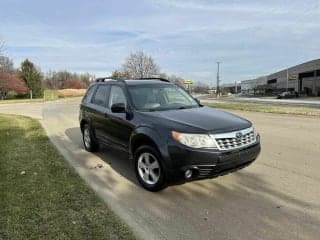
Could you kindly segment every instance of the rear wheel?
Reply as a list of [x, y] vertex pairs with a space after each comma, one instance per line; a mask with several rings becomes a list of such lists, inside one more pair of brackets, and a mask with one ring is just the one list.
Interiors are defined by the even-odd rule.
[[98, 150], [98, 144], [93, 137], [91, 129], [89, 125], [87, 124], [85, 124], [82, 129], [83, 141], [85, 149], [90, 152], [94, 152]]
[[160, 160], [161, 160], [160, 155], [156, 149], [150, 146], [145, 145], [138, 148], [134, 154], [135, 166], [135, 170], [137, 178], [140, 184], [146, 189], [150, 191], [159, 191], [165, 187], [165, 181], [163, 169]]

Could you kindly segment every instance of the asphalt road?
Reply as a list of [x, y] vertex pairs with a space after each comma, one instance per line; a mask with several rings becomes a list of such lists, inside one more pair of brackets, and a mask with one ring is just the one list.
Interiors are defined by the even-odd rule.
[[47, 103], [0, 105], [0, 112], [28, 115], [39, 119], [53, 142], [68, 161], [87, 182], [123, 220], [127, 222], [138, 236], [143, 239], [261, 239], [319, 239], [320, 231], [320, 118], [248, 112], [235, 112], [251, 120], [261, 135], [262, 141], [262, 152], [257, 161], [247, 168], [235, 173], [214, 179], [199, 181], [170, 187], [159, 193], [149, 193], [138, 186], [126, 154], [107, 149], [97, 154], [91, 154], [84, 151], [78, 121], [78, 113], [79, 99], [73, 99]]
[[280, 105], [296, 107], [320, 108], [320, 101], [318, 100], [307, 100], [296, 98], [298, 99], [284, 99], [266, 98], [248, 97], [244, 97], [224, 98], [217, 99], [207, 98], [211, 96], [209, 95], [203, 95], [199, 97], [203, 102], [208, 102], [217, 103], [221, 102], [242, 103], [266, 104], [269, 105]]

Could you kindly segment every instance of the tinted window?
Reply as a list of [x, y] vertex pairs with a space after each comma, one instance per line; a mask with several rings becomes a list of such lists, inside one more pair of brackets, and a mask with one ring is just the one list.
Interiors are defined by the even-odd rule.
[[314, 77], [314, 72], [313, 71], [311, 72], [304, 72], [299, 74], [299, 78], [303, 78]]
[[94, 92], [96, 88], [96, 86], [91, 86], [87, 91], [84, 97], [83, 98], [82, 102], [86, 103], [90, 102], [91, 99]]
[[109, 100], [109, 104], [108, 105], [110, 109], [112, 105], [116, 103], [124, 103], [126, 105], [127, 103], [125, 95], [122, 89], [118, 86], [112, 86], [111, 88]]
[[168, 110], [173, 109], [188, 108], [199, 107], [198, 103], [187, 93], [182, 89], [174, 85], [168, 84], [150, 84], [146, 85], [129, 86], [129, 92], [132, 98], [134, 106], [139, 110], [149, 110], [151, 111], [156, 110]]
[[267, 83], [270, 84], [277, 83], [277, 79], [270, 79], [272, 80], [268, 80]]
[[91, 102], [94, 104], [101, 106], [106, 106], [106, 102], [107, 98], [108, 90], [109, 87], [104, 85], [100, 85], [102, 86], [99, 86]]

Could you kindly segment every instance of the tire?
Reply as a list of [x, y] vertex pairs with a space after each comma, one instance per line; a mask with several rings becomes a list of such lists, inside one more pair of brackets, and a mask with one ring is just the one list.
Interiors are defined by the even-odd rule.
[[87, 151], [92, 152], [96, 152], [98, 149], [98, 144], [94, 138], [90, 127], [88, 124], [85, 124], [82, 129], [82, 137], [84, 146]]
[[146, 190], [154, 192], [159, 191], [166, 187], [165, 177], [159, 152], [153, 147], [147, 145], [143, 145], [136, 150], [134, 154], [134, 165], [136, 176], [141, 186], [145, 188]]

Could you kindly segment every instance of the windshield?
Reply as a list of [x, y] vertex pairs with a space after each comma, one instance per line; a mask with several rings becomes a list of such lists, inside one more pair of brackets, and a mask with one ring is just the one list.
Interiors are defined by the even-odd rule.
[[128, 87], [133, 103], [137, 110], [148, 111], [164, 110], [181, 109], [199, 107], [199, 105], [190, 95], [180, 88], [175, 85], [165, 84], [150, 84], [148, 85], [142, 85], [130, 86]]

